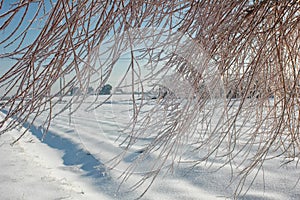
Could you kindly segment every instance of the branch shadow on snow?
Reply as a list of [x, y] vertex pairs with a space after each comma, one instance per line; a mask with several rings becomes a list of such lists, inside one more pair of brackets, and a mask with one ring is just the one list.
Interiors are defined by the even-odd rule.
[[[117, 182], [111, 178], [109, 171], [104, 164], [90, 153], [84, 149], [77, 143], [54, 132], [50, 130], [47, 131], [46, 135], [43, 135], [46, 130], [39, 126], [31, 125], [27, 122], [22, 124], [22, 126], [30, 131], [32, 135], [39, 139], [43, 143], [54, 149], [60, 150], [63, 154], [62, 158], [64, 167], [66, 165], [66, 170], [75, 171], [80, 169], [82, 176], [88, 177], [93, 179], [93, 181], [100, 189], [103, 192], [114, 199], [116, 198], [121, 199], [130, 199], [135, 192], [129, 193], [128, 192], [119, 190], [120, 183]], [[75, 132], [70, 129], [65, 131], [65, 133], [71, 134]], [[1, 108], [0, 112], [7, 114], [8, 112]]]
[[[23, 123], [23, 127], [27, 129], [36, 137], [43, 143], [48, 145], [49, 147], [60, 150], [64, 153], [62, 157], [63, 164], [68, 167], [73, 167], [71, 166], [77, 167], [83, 171], [85, 176], [90, 177], [97, 179], [99, 178], [103, 178], [107, 176], [107, 171], [104, 164], [97, 159], [91, 154], [83, 149], [76, 143], [66, 138], [64, 138], [49, 130], [48, 130], [46, 134], [43, 139], [43, 134], [46, 130], [41, 127], [36, 127], [35, 125], [31, 125], [27, 122]], [[7, 115], [7, 111], [2, 109], [1, 112]]]
[[97, 159], [91, 154], [83, 149], [77, 144], [48, 130], [42, 141], [43, 133], [46, 131], [40, 127], [30, 126], [30, 130], [37, 138], [50, 147], [56, 149], [61, 150], [64, 154], [62, 157], [64, 166], [77, 166], [84, 171], [86, 176], [94, 178], [101, 178], [106, 176], [106, 169], [104, 165]]

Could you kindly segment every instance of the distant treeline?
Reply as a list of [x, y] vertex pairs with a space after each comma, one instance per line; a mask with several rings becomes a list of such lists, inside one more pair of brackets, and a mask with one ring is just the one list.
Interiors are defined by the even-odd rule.
[[111, 94], [112, 86], [109, 84], [104, 85], [100, 90], [94, 90], [94, 88], [93, 87], [89, 87], [88, 86], [87, 91], [82, 91], [79, 87], [75, 87], [71, 88], [70, 93], [69, 91], [69, 95], [73, 96], [74, 95], [81, 95], [86, 93], [87, 94], [92, 95], [96, 94], [101, 95], [107, 95]]

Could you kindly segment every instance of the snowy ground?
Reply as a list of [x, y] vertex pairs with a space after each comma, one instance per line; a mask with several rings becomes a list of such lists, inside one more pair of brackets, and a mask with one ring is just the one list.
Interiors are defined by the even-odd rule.
[[[13, 146], [10, 145], [24, 129], [14, 130], [0, 136], [0, 181], [0, 199], [136, 199], [143, 190], [129, 191], [130, 184], [142, 177], [138, 170], [118, 191], [121, 181], [118, 177], [136, 158], [142, 145], [121, 159], [118, 167], [112, 170], [108, 169], [108, 161], [123, 150], [115, 140], [119, 137], [121, 128], [127, 123], [130, 117], [128, 110], [131, 105], [126, 101], [119, 98], [105, 104], [101, 108], [91, 112], [85, 112], [84, 105], [71, 117], [71, 124], [69, 124], [68, 110], [54, 120], [46, 136], [42, 142], [43, 130], [40, 125], [42, 121], [37, 121], [26, 136]], [[236, 185], [229, 185], [231, 178], [231, 168], [227, 165], [217, 172], [202, 165], [190, 170], [183, 165], [175, 169], [173, 173], [159, 177], [142, 199], [225, 199], [233, 193]], [[299, 170], [293, 164], [280, 168], [280, 158], [266, 162], [264, 169], [264, 175], [260, 174], [247, 194], [240, 199], [300, 199], [299, 185], [295, 186], [300, 176]], [[5, 112], [0, 114], [0, 118], [4, 116]]]

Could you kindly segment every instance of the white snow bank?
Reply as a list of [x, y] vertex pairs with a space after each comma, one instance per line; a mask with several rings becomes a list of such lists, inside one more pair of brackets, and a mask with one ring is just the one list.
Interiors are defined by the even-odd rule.
[[[13, 146], [9, 144], [20, 135], [21, 130], [13, 130], [0, 137], [0, 181], [0, 199], [123, 199], [135, 199], [143, 190], [128, 192], [129, 185], [140, 179], [142, 174], [136, 173], [124, 184], [121, 191], [117, 192], [120, 181], [118, 175], [135, 160], [143, 143], [121, 160], [122, 164], [110, 171], [106, 167], [107, 161], [122, 150], [116, 141], [120, 133], [121, 126], [128, 121], [130, 116], [123, 110], [128, 110], [128, 102], [122, 103], [116, 99], [114, 104], [104, 104], [101, 109], [93, 112], [86, 112], [83, 108], [78, 110], [72, 118], [72, 125], [68, 124], [68, 112], [63, 113], [54, 120], [43, 142], [41, 141], [43, 130], [40, 126], [39, 121], [31, 128], [27, 135]], [[236, 184], [229, 185], [231, 178], [235, 179], [237, 174], [232, 173], [230, 165], [226, 165], [219, 171], [212, 171], [217, 167], [222, 165], [222, 160], [214, 160], [215, 168], [208, 169], [210, 161], [191, 170], [184, 164], [174, 169], [173, 174], [168, 174], [164, 176], [159, 176], [150, 189], [142, 199], [176, 199], [180, 200], [187, 199], [224, 199], [231, 196], [236, 188]], [[299, 185], [295, 185], [299, 177], [299, 172], [294, 163], [280, 168], [282, 158], [276, 158], [265, 163], [261, 172], [246, 195], [240, 199], [300, 199]], [[195, 154], [186, 155], [182, 162], [191, 159], [196, 159]], [[154, 156], [145, 160], [150, 162]]]

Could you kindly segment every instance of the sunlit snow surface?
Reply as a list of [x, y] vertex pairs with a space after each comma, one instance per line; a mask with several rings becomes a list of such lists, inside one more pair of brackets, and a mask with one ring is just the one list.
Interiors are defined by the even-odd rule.
[[[129, 135], [124, 131], [132, 116], [132, 102], [130, 95], [117, 95], [98, 108], [86, 110], [95, 97], [90, 97], [70, 118], [68, 109], [55, 118], [43, 140], [44, 129], [41, 125], [45, 116], [41, 116], [27, 134], [14, 147], [9, 144], [25, 129], [13, 130], [0, 137], [0, 155], [1, 159], [0, 186], [0, 199], [136, 199], [145, 189], [145, 185], [133, 191], [129, 189], [134, 183], [141, 179], [144, 174], [151, 171], [151, 164], [155, 161], [157, 154], [149, 155], [140, 159], [140, 155], [145, 147], [156, 133], [147, 133], [144, 137], [140, 137], [135, 145], [123, 155], [119, 157], [124, 151], [125, 147], [122, 141]], [[236, 172], [232, 172], [232, 166], [226, 165], [218, 171], [214, 171], [223, 164], [222, 159], [213, 161], [214, 165], [210, 167], [210, 160], [191, 169], [189, 163], [184, 163], [174, 166], [172, 172], [163, 171], [162, 175], [158, 177], [142, 199], [224, 199], [231, 196], [235, 190], [237, 182], [229, 183], [236, 178]], [[300, 199], [299, 185], [296, 185], [300, 174], [294, 162], [281, 167], [281, 157], [265, 162], [264, 166], [249, 191], [240, 199]], [[124, 183], [119, 176], [135, 163], [136, 167], [131, 176]], [[184, 152], [182, 161], [194, 159], [201, 154], [201, 149], [200, 152], [187, 154], [188, 151]], [[158, 101], [154, 99], [144, 108], [145, 112]], [[54, 113], [64, 106], [63, 102], [55, 108]], [[183, 150], [188, 150], [190, 146], [183, 146]], [[78, 103], [73, 102], [73, 110]]]

